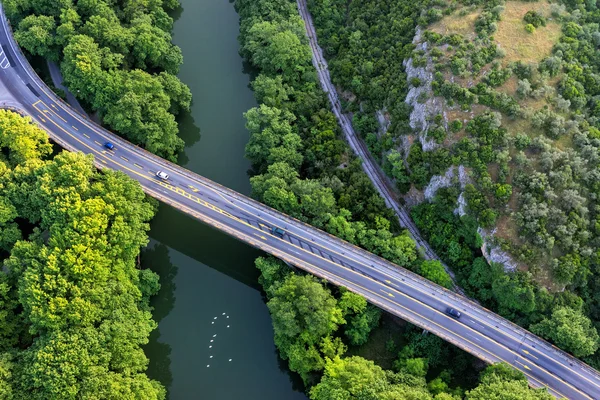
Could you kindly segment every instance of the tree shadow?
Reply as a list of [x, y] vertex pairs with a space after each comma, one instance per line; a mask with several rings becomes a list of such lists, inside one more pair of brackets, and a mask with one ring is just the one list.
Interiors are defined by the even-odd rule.
[[[201, 137], [201, 132], [200, 128], [196, 125], [195, 120], [193, 116], [191, 111], [181, 111], [177, 117], [177, 119], [179, 130], [179, 136], [184, 140], [185, 144], [185, 148], [191, 147], [196, 143], [200, 141]], [[189, 158], [185, 151], [180, 152], [178, 159], [178, 165], [185, 165], [189, 162]]]
[[[176, 285], [174, 281], [177, 274], [178, 269], [175, 265], [171, 263], [167, 246], [156, 242], [152, 247], [145, 248], [141, 255], [141, 265], [145, 268], [150, 269], [159, 275], [161, 287], [157, 295], [151, 298], [150, 304], [153, 308], [153, 318], [158, 323], [170, 313], [174, 306]], [[160, 381], [165, 387], [167, 391], [167, 398], [173, 379], [171, 369], [171, 352], [172, 350], [170, 345], [159, 341], [160, 335], [160, 329], [158, 328], [151, 332], [148, 345], [144, 346], [144, 350], [149, 360], [147, 371], [147, 375], [152, 379]]]
[[304, 384], [299, 374], [290, 370], [287, 361], [283, 360], [279, 355], [278, 349], [274, 351], [277, 355], [278, 366], [280, 370], [288, 375], [290, 383], [292, 384], [292, 390], [296, 392], [305, 393], [307, 389]]

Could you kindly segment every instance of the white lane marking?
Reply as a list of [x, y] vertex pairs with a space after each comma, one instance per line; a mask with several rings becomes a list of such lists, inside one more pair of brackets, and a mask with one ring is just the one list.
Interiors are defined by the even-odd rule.
[[2, 48], [0, 48], [0, 66], [2, 69], [6, 69], [10, 67], [11, 66], [9, 61], [8, 60], [8, 59]]

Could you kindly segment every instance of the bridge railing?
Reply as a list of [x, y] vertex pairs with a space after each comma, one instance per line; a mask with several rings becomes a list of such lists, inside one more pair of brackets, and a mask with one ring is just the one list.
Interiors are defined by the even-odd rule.
[[[22, 61], [21, 65], [28, 70], [29, 74], [54, 102], [59, 103], [76, 115], [84, 119], [87, 127], [111, 139], [116, 145], [126, 148], [170, 169], [174, 170], [190, 179], [199, 181], [207, 185], [218, 189], [225, 194], [276, 218], [287, 221], [301, 227], [314, 235], [331, 241], [335, 241], [337, 245], [350, 251], [357, 252], [364, 258], [372, 261], [372, 268], [384, 267], [387, 271], [417, 282], [428, 289], [457, 303], [462, 303], [467, 305], [469, 309], [483, 313], [497, 324], [514, 332], [535, 343], [547, 352], [555, 354], [565, 361], [572, 365], [577, 365], [600, 380], [600, 373], [588, 365], [536, 335], [508, 320], [499, 316], [486, 308], [465, 297], [440, 286], [404, 268], [328, 233], [320, 230], [304, 222], [289, 216], [186, 169], [176, 164], [161, 158], [146, 150], [123, 139], [92, 121], [87, 115], [83, 115], [54, 93], [37, 74], [30, 64], [14, 38], [11, 25], [5, 15], [2, 5], [0, 3], [0, 12], [10, 32], [9, 39], [20, 54]], [[143, 190], [153, 197], [178, 208], [173, 201], [142, 184]], [[62, 147], [71, 151], [76, 151], [74, 147], [59, 137], [48, 131], [50, 137]], [[24, 110], [13, 106], [6, 106], [23, 115], [28, 114]], [[107, 167], [94, 158], [94, 165], [101, 170]], [[489, 358], [479, 354], [475, 355], [489, 362]], [[455, 340], [444, 339], [456, 344]], [[261, 247], [257, 241], [256, 247]], [[196, 214], [196, 218], [202, 219]], [[30, 115], [35, 120], [35, 116]], [[311, 271], [317, 275], [322, 275]]]

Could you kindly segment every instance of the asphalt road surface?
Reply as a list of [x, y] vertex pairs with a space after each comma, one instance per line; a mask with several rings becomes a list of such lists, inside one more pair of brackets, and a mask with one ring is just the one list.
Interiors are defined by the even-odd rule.
[[[4, 87], [0, 101], [9, 100], [18, 103], [20, 112], [29, 115], [59, 144], [66, 149], [95, 155], [96, 166], [121, 171], [140, 182], [145, 192], [191, 216], [280, 258], [293, 265], [364, 296], [372, 303], [393, 314], [427, 330], [490, 363], [507, 362], [524, 373], [533, 387], [547, 387], [554, 396], [572, 399], [600, 399], [600, 375], [593, 369], [515, 325], [459, 295], [444, 289], [416, 275], [352, 245], [289, 217], [235, 192], [142, 150], [94, 124], [64, 103], [48, 89], [34, 73], [15, 43], [2, 11], [0, 30], [0, 43], [5, 61], [0, 60], [0, 83]], [[463, 312], [458, 320], [446, 313], [447, 306]], [[167, 172], [171, 177], [165, 181], [155, 176], [158, 170]], [[286, 232], [280, 237], [271, 233], [275, 226]], [[103, 144], [108, 141], [114, 144], [114, 150], [107, 150]]]

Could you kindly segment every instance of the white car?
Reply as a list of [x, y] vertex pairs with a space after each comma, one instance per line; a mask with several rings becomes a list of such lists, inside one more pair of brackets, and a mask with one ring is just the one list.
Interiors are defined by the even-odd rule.
[[169, 175], [166, 172], [162, 171], [157, 171], [156, 174], [156, 176], [164, 180], [168, 180], [169, 179]]

